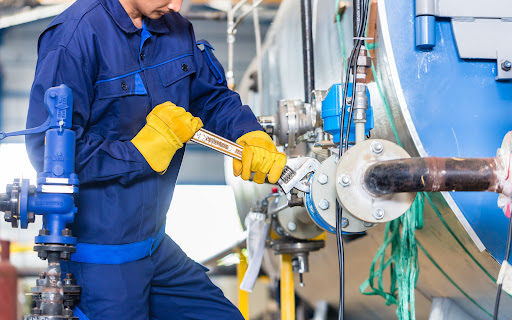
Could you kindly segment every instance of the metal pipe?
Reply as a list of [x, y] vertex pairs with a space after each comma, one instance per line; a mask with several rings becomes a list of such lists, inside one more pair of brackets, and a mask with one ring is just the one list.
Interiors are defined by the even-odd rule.
[[281, 280], [280, 284], [281, 302], [281, 320], [295, 320], [295, 307], [294, 284], [294, 277], [292, 269], [292, 260], [290, 254], [281, 254]]
[[223, 20], [227, 18], [227, 13], [224, 11], [190, 11], [185, 14], [186, 18], [190, 20]]
[[[260, 115], [263, 110], [263, 90], [262, 67], [262, 45], [260, 25], [259, 14], [259, 8], [256, 6], [253, 10], [253, 20], [255, 40], [256, 49], [257, 73], [257, 83], [258, 89], [257, 87], [258, 97], [258, 104], [257, 108], [258, 108]], [[254, 5], [255, 0], [253, 0]]]
[[444, 158], [428, 157], [426, 158], [413, 158], [384, 161], [374, 164], [367, 169], [364, 175], [364, 185], [369, 192], [377, 196], [381, 196], [393, 193], [408, 192], [418, 192], [425, 191], [429, 192], [448, 191], [488, 191], [500, 193], [504, 190], [498, 177], [499, 161], [495, 158]]
[[302, 38], [303, 55], [304, 77], [305, 103], [311, 103], [312, 99], [312, 93], [315, 87], [314, 60], [313, 40], [312, 27], [312, 9], [311, 0], [301, 0], [301, 16]]

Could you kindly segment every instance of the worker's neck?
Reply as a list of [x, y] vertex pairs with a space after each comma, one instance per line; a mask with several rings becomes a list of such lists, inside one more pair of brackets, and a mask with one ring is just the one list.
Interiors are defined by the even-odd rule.
[[143, 20], [143, 16], [141, 12], [135, 8], [135, 7], [131, 1], [127, 0], [119, 0], [124, 9], [127, 13], [135, 26], [139, 29], [142, 28]]

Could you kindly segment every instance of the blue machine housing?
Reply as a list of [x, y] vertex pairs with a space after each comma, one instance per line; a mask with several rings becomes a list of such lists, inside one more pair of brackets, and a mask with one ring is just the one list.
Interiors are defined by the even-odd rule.
[[[495, 81], [496, 62], [490, 60], [460, 59], [457, 49], [451, 21], [444, 19], [430, 19], [427, 23], [433, 25], [427, 28], [434, 33], [427, 38], [436, 39], [432, 51], [425, 52], [418, 47], [414, 41], [416, 33], [413, 1], [386, 1], [383, 9], [386, 13], [389, 30], [391, 47], [396, 65], [398, 78], [402, 86], [404, 99], [411, 119], [425, 152], [422, 156], [455, 157], [493, 157], [500, 146], [505, 134], [512, 129], [512, 81]], [[456, 192], [450, 194], [455, 203], [487, 250], [498, 260], [502, 261], [505, 256], [508, 220], [497, 205], [497, 194], [482, 192]]]
[[[341, 107], [343, 96], [343, 86], [340, 84], [335, 84], [331, 86], [326, 97], [322, 103], [322, 115], [324, 130], [332, 135], [334, 143], [340, 143], [340, 123]], [[367, 121], [365, 125], [365, 132], [367, 136], [374, 126], [373, 109], [371, 105], [370, 95], [367, 88], [368, 107], [367, 114]], [[355, 138], [355, 124], [353, 120], [350, 127], [349, 141], [353, 141]], [[347, 92], [347, 96], [352, 96], [353, 83], [349, 83]], [[345, 118], [345, 130], [347, 130], [349, 113], [346, 107]]]

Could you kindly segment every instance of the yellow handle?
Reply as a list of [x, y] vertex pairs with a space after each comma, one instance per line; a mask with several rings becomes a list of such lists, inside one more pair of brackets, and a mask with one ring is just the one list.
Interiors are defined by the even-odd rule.
[[282, 254], [281, 257], [281, 320], [295, 320], [295, 307], [294, 284], [294, 278], [292, 268], [291, 256], [288, 254]]

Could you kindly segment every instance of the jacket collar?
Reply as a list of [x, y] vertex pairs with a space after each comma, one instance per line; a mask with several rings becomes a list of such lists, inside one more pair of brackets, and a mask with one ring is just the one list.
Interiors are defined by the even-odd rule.
[[[105, 9], [110, 15], [118, 26], [126, 33], [136, 33], [139, 29], [135, 27], [131, 19], [119, 1], [120, 0], [99, 0]], [[155, 20], [144, 18], [146, 27], [149, 32], [153, 33], [167, 33], [171, 30], [165, 20], [164, 16], [160, 18]]]

